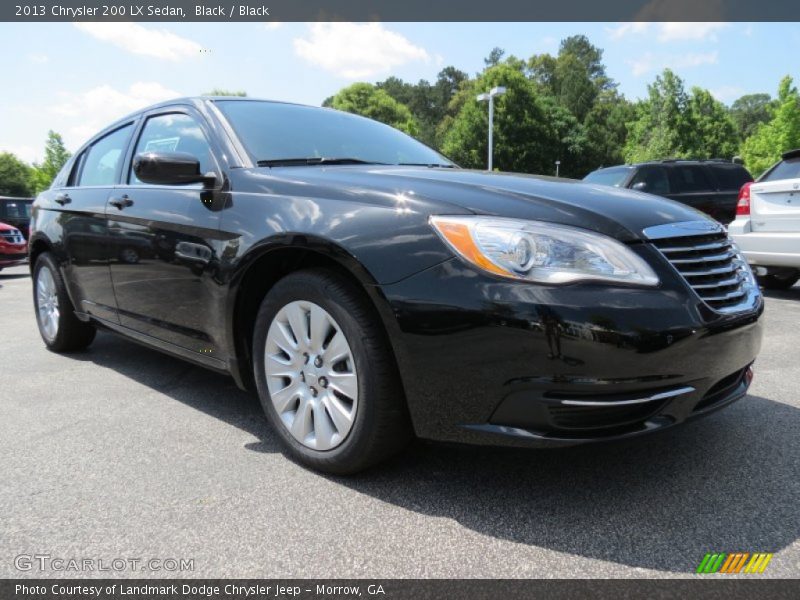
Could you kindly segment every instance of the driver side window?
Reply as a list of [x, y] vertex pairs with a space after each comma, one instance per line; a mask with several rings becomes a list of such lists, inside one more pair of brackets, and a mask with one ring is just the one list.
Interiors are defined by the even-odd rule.
[[668, 194], [670, 190], [668, 177], [665, 169], [661, 167], [641, 167], [630, 183], [630, 188], [639, 183], [645, 183], [644, 191], [651, 194]]
[[[201, 128], [195, 119], [188, 115], [180, 113], [171, 113], [151, 117], [147, 120], [137, 143], [134, 155], [149, 152], [181, 152], [189, 154], [198, 159], [200, 163], [200, 172], [204, 173], [214, 170], [214, 164], [209, 144]], [[131, 168], [129, 172], [129, 184], [134, 185], [146, 185], [138, 179]]]

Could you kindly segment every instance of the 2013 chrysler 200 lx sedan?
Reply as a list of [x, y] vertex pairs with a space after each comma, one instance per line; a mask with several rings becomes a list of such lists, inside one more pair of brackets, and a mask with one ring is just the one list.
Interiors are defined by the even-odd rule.
[[233, 377], [242, 388], [256, 389], [270, 422], [292, 456], [320, 470], [342, 473], [358, 471], [398, 451], [412, 437], [483, 444], [560, 445], [625, 438], [660, 430], [721, 408], [745, 395], [760, 344], [763, 301], [749, 268], [721, 226], [688, 206], [650, 195], [568, 180], [460, 169], [438, 153], [386, 125], [334, 110], [247, 99], [203, 98], [165, 102], [118, 121], [83, 146], [35, 203], [30, 248], [36, 313], [43, 342], [55, 352], [88, 347], [98, 326]]

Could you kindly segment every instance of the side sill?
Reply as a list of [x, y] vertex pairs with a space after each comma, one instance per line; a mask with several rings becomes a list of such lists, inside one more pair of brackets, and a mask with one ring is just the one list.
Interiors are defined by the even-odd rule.
[[[159, 339], [98, 317], [93, 316], [89, 319], [109, 330], [150, 348], [181, 358], [224, 374], [230, 374], [227, 363], [219, 359], [197, 353], [177, 345]], [[75, 313], [81, 321], [81, 314]]]

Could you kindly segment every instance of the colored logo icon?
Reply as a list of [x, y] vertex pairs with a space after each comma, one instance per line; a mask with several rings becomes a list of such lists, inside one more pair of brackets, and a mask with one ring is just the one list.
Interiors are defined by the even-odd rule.
[[710, 574], [715, 573], [734, 574], [743, 573], [748, 574], [763, 573], [773, 556], [772, 553], [741, 553], [707, 553], [702, 560], [696, 569], [696, 573], [701, 574]]

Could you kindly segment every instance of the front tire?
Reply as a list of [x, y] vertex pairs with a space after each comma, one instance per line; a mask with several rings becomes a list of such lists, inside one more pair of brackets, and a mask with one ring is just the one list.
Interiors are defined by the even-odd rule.
[[261, 403], [270, 422], [293, 457], [303, 464], [324, 472], [346, 474], [357, 472], [381, 461], [402, 449], [411, 438], [411, 428], [397, 369], [381, 326], [363, 293], [351, 282], [330, 270], [316, 269], [290, 274], [276, 284], [263, 300], [256, 319], [253, 344], [254, 374]]
[[95, 337], [96, 331], [92, 325], [81, 321], [74, 315], [74, 308], [66, 290], [63, 280], [53, 257], [48, 251], [39, 256], [35, 264], [33, 276], [33, 298], [39, 332], [48, 349], [57, 352], [67, 352], [81, 350], [89, 346]]

